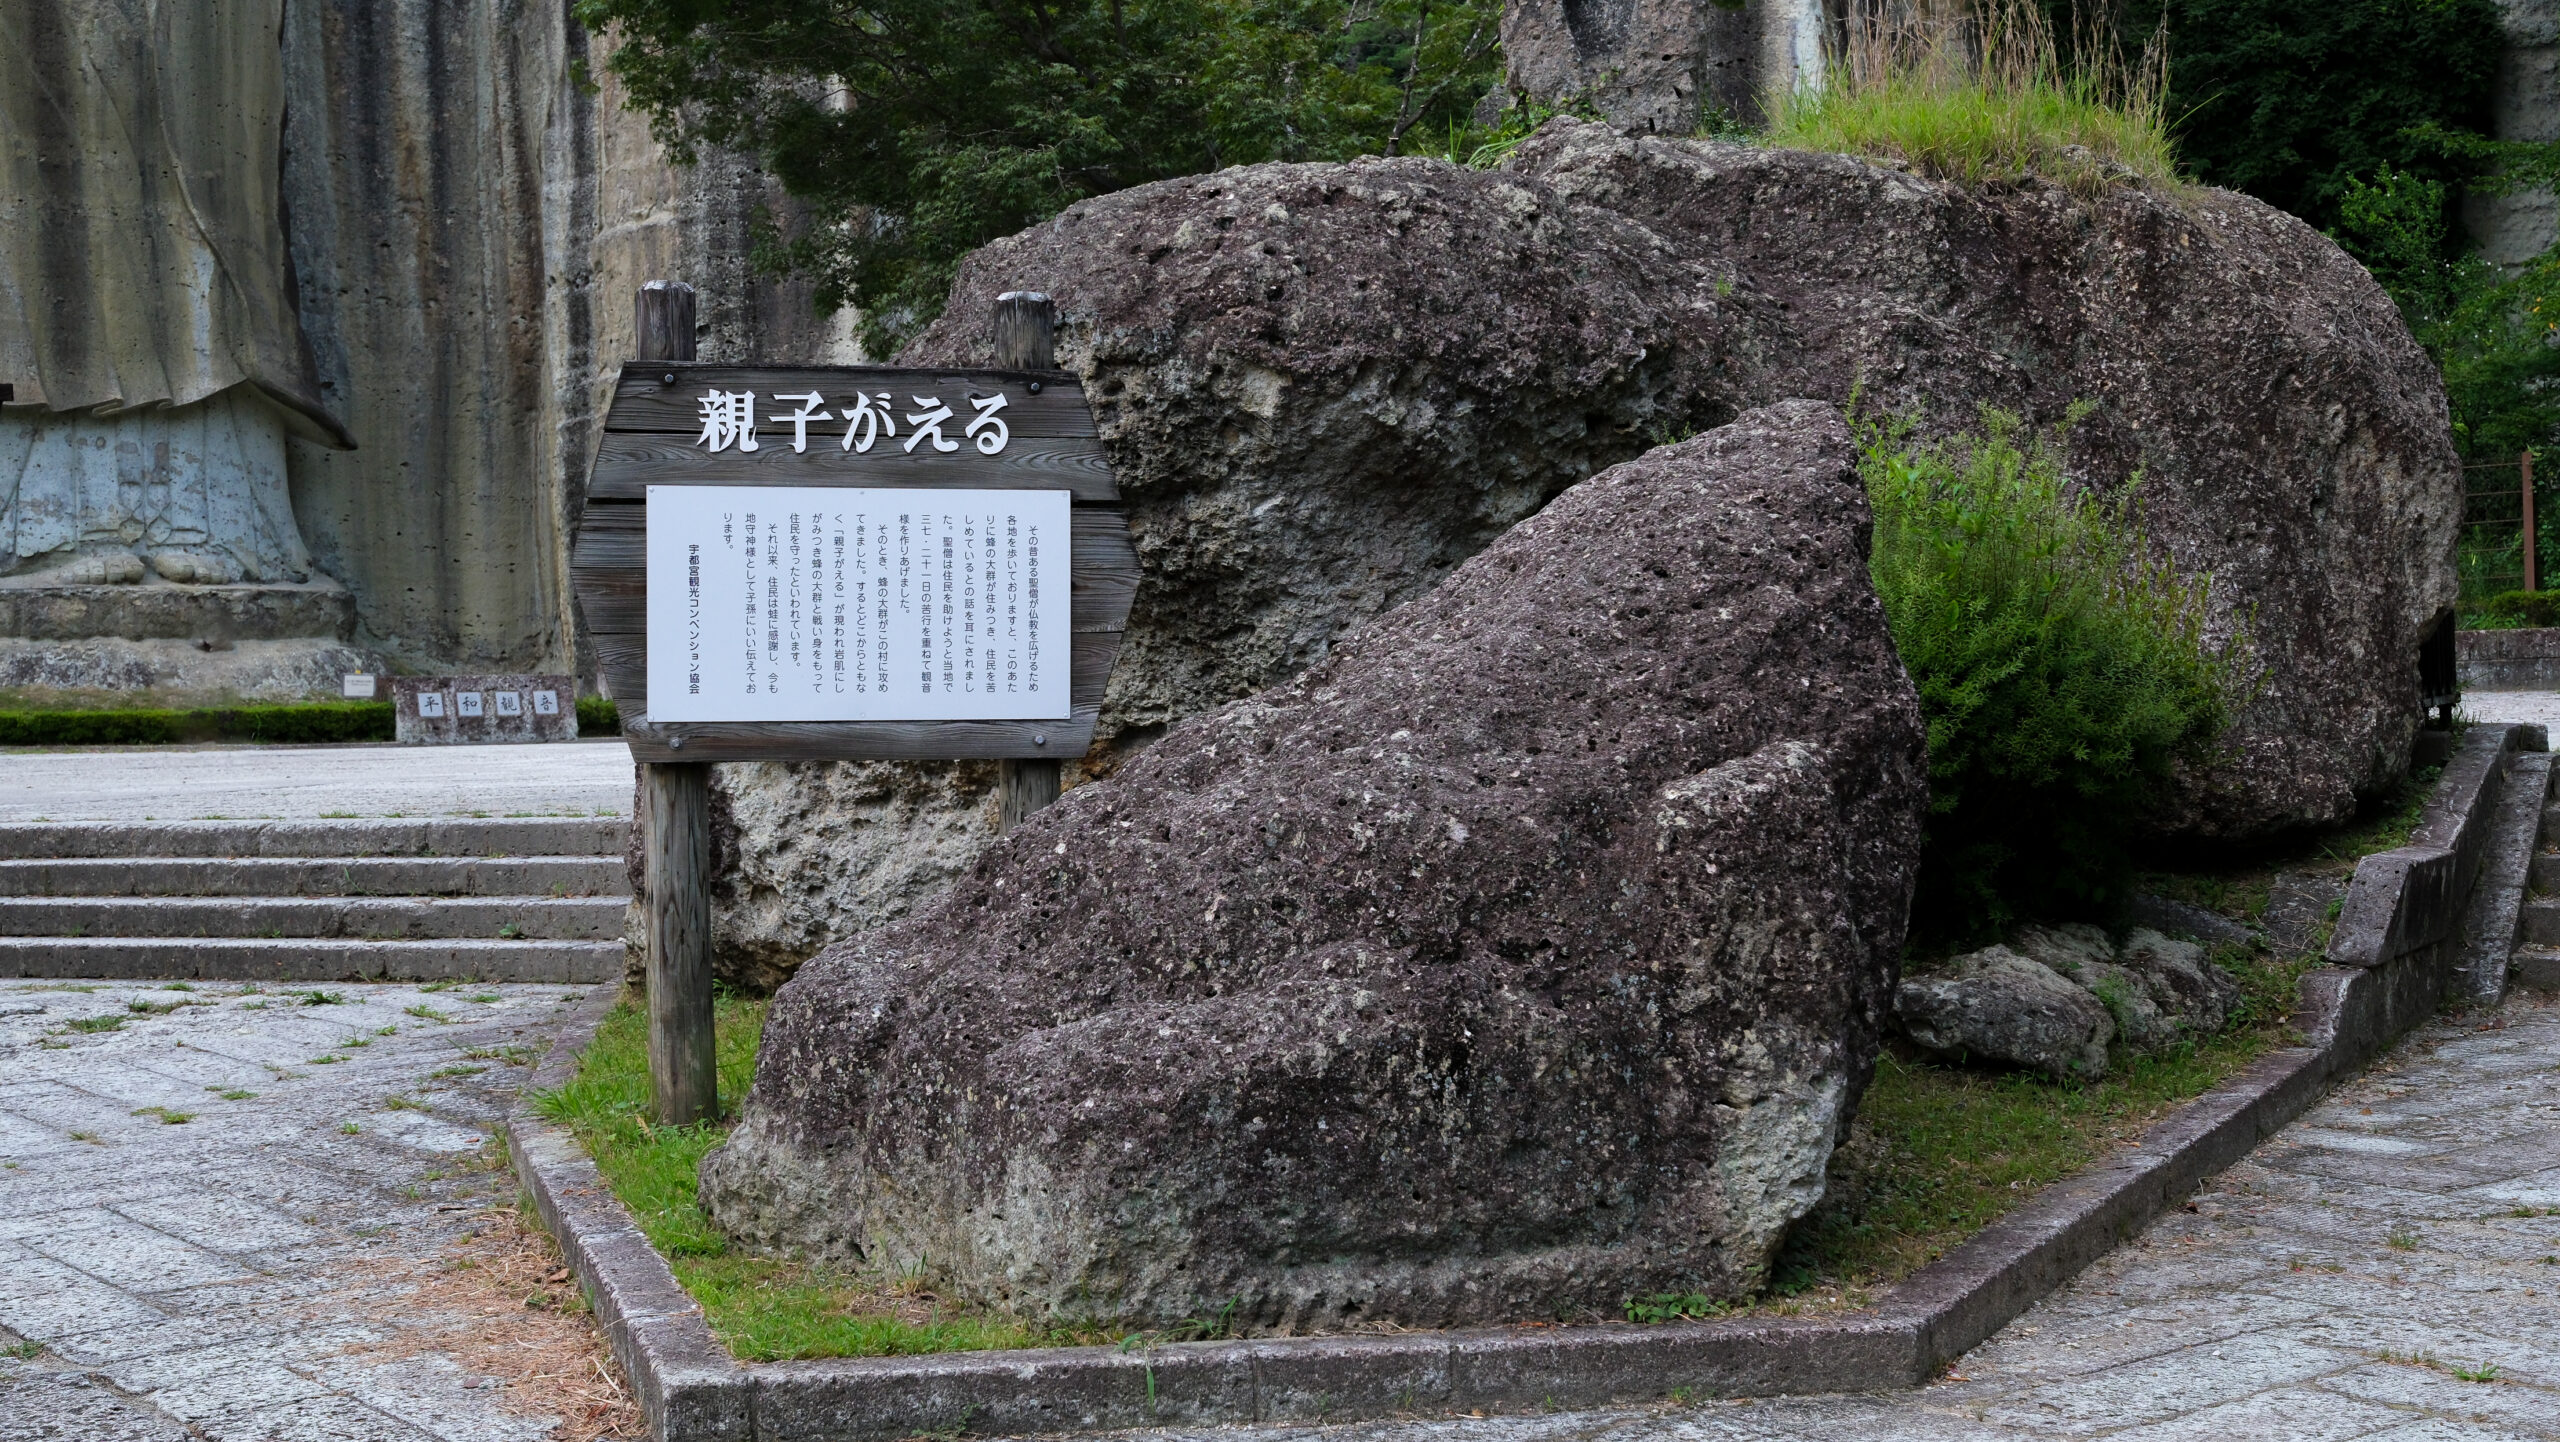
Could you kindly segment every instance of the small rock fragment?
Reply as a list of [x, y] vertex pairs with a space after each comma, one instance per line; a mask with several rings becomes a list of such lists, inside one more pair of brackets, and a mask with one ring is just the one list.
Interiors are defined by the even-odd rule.
[[2058, 1078], [2102, 1076], [2107, 1069], [2107, 1047], [2116, 1035], [2112, 1016], [2096, 997], [2047, 966], [2001, 944], [1955, 958], [1942, 969], [1904, 978], [1897, 991], [1896, 1010], [1907, 1034], [1922, 1047], [1943, 1055], [1993, 1061], [2043, 1071]]

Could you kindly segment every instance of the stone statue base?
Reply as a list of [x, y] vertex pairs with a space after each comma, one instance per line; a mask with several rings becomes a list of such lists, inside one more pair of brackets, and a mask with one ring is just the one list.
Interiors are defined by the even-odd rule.
[[350, 643], [356, 621], [353, 596], [332, 580], [301, 584], [180, 585], [162, 582], [110, 585], [26, 585], [0, 580], [0, 705], [195, 706], [336, 698], [346, 672], [382, 673], [382, 659]]

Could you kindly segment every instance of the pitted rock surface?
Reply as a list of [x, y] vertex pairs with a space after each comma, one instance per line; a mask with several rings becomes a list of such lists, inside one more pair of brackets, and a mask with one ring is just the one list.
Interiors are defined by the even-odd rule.
[[[1123, 491], [1144, 574], [1086, 775], [1104, 774], [1179, 721], [1285, 680], [1325, 656], [1342, 633], [1413, 597], [1577, 479], [1758, 405], [1807, 396], [1921, 414], [1927, 434], [1973, 424], [1987, 403], [2047, 424], [2090, 402], [2071, 449], [2074, 472], [2101, 489], [2141, 480], [2154, 536], [2184, 573], [2210, 573], [2217, 638], [2246, 620], [2267, 673], [2213, 770], [2190, 777], [2166, 829], [2192, 837], [2248, 838], [2345, 820], [2404, 771], [2418, 719], [2417, 642], [2452, 604], [2460, 481], [2437, 374], [2365, 270], [2301, 222], [2231, 192], [2114, 187], [2093, 200], [2040, 184], [1965, 189], [1844, 157], [1619, 133], [1559, 119], [1489, 174], [1420, 159], [1238, 168], [1098, 197], [967, 259], [948, 311], [902, 358], [927, 364], [981, 362], [992, 350], [986, 298], [1010, 288], [1046, 290], [1060, 305], [1059, 364], [1081, 376]], [[794, 806], [742, 805], [738, 873], [719, 920], [724, 968], [788, 965], [823, 942], [902, 915], [946, 883], [993, 834], [986, 780], [894, 781], [866, 773], [841, 789], [918, 800], [827, 802], [828, 825]], [[786, 785], [771, 769], [723, 767], [721, 785], [744, 796]]]
[[2462, 487], [2439, 377], [2370, 273], [2302, 221], [2235, 192], [2114, 185], [2093, 202], [2044, 184], [1971, 188], [1924, 180], [1854, 159], [1707, 141], [1637, 138], [1571, 121], [1549, 124], [1506, 164], [1523, 183], [1544, 183], [1570, 210], [1605, 209], [1637, 223], [1725, 284], [1712, 327], [1742, 404], [1773, 396], [1861, 397], [1876, 410], [1918, 412], [1933, 432], [1969, 424], [1989, 404], [2046, 424], [2089, 402], [2069, 454], [2075, 476], [2107, 491], [2141, 480], [2144, 510], [2155, 539], [2182, 573], [2212, 576], [2215, 637], [2246, 628], [2266, 674], [2211, 769], [2192, 775], [2165, 829], [2186, 836], [2243, 838], [2344, 821], [2406, 771], [2419, 718], [2417, 647], [2453, 604]]
[[1867, 511], [1837, 411], [1795, 402], [1648, 455], [1584, 483], [1290, 684], [1177, 729], [1107, 782], [1080, 788], [991, 849], [938, 905], [814, 961], [775, 997], [744, 1121], [703, 1167], [703, 1201], [732, 1236], [828, 1258], [924, 1268], [949, 1293], [1038, 1314], [1095, 1313], [1161, 1322], [1221, 1313], [1264, 1332], [1377, 1320], [1425, 1324], [1614, 1311], [1628, 1295], [1672, 1289], [1732, 1296], [1758, 1283], [1786, 1225], [1814, 1203], [1840, 1122], [1869, 1077], [1907, 907], [1925, 795], [1921, 722], [1865, 571]]

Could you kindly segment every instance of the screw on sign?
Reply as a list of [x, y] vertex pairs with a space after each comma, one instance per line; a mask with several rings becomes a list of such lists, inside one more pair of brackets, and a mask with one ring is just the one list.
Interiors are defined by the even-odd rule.
[[1017, 291], [998, 298], [989, 368], [707, 366], [694, 361], [694, 293], [683, 285], [651, 281], [637, 299], [638, 360], [622, 370], [605, 421], [572, 554], [572, 583], [640, 774], [652, 1089], [660, 1119], [681, 1124], [717, 1115], [710, 1022], [711, 946], [707, 762], [754, 759], [998, 759], [1000, 827], [1011, 830], [1058, 795], [1061, 760], [1087, 750], [1137, 582], [1137, 561], [1083, 388], [1053, 369], [1053, 309], [1045, 296]]

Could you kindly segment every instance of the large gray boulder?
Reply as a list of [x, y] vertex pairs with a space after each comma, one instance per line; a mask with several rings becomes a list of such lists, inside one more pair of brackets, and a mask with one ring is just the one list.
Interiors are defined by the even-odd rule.
[[2214, 764], [2191, 772], [2163, 831], [2192, 839], [2247, 839], [2344, 821], [2406, 772], [2421, 714], [2417, 650], [2453, 606], [2462, 485], [2439, 375], [2370, 273], [2302, 221], [2235, 192], [2115, 185], [2093, 200], [2049, 184], [1961, 187], [1846, 158], [1719, 143], [1622, 136], [1602, 126], [1556, 121], [1521, 146], [1507, 168], [1567, 202], [1637, 221], [1688, 259], [1730, 280], [1717, 311], [1717, 343], [1743, 364], [1731, 382], [1743, 397], [1861, 395], [1871, 410], [1919, 413], [1931, 432], [1966, 426], [1989, 404], [2052, 423], [2078, 401], [2095, 407], [2075, 432], [2070, 464], [2087, 485], [2113, 492], [2137, 478], [2154, 538], [2181, 572], [2213, 576], [2213, 635], [2247, 629], [2265, 674]]
[[[1490, 173], [1419, 159], [1241, 168], [1102, 196], [968, 258], [947, 313], [904, 358], [958, 364], [991, 354], [986, 298], [1009, 288], [1045, 289], [1061, 306], [1060, 364], [1081, 376], [1124, 490], [1144, 576], [1085, 776], [1105, 774], [1176, 722], [1285, 679], [1324, 657], [1342, 632], [1415, 595], [1578, 478], [1757, 405], [1801, 395], [1919, 414], [1931, 433], [1970, 425], [1987, 403], [2048, 423], [2087, 400], [2072, 459], [2091, 486], [2119, 488], [2139, 473], [2158, 543], [2186, 573], [2212, 573], [2215, 634], [2247, 622], [2267, 673], [2215, 764], [2191, 773], [2165, 829], [2190, 838], [2253, 838], [2343, 820], [2403, 774], [2420, 715], [2416, 650], [2451, 604], [2460, 485], [2436, 372], [2365, 271], [2309, 227], [2241, 195], [2115, 186], [2093, 200], [2042, 183], [1966, 189], [1843, 157], [1619, 132], [1560, 119]], [[750, 804], [720, 925], [724, 951], [776, 964], [918, 905], [992, 835], [992, 809], [975, 783], [910, 784], [882, 769], [839, 790], [939, 798], [810, 814], [788, 804]], [[771, 769], [723, 768], [738, 794], [800, 786]]]
[[1902, 935], [1926, 797], [1922, 725], [1866, 574], [1867, 511], [1838, 413], [1794, 402], [1652, 453], [1576, 486], [1416, 601], [1342, 641], [1295, 682], [1178, 727], [1108, 781], [1082, 787], [989, 850], [950, 892], [906, 921], [827, 950], [775, 996], [743, 1121], [702, 1167], [702, 1203], [733, 1237], [836, 1262], [926, 1270], [946, 1294], [1039, 1316], [1099, 1314], [1158, 1324], [1225, 1313], [1252, 1331], [1613, 1313], [1628, 1296], [1671, 1289], [1735, 1297], [1759, 1284], [1786, 1227], [1818, 1199], [1834, 1139], [1870, 1074]]
[[[1414, 597], [1574, 482], [1736, 408], [1697, 396], [1707, 377], [1667, 371], [1666, 359], [1710, 355], [1683, 261], [1650, 233], [1505, 175], [1410, 158], [1339, 165], [1264, 165], [1142, 187], [1076, 206], [1054, 221], [981, 250], [965, 262], [950, 311], [899, 357], [922, 365], [982, 363], [994, 353], [986, 301], [1006, 289], [1047, 289], [1061, 305], [1060, 364], [1082, 376], [1122, 491], [1144, 575], [1091, 753], [1069, 767], [1069, 784], [1104, 775], [1180, 721], [1281, 682], [1324, 657], [1344, 631]], [[714, 786], [733, 803], [735, 850], [718, 883], [715, 942], [721, 972], [743, 983], [797, 963], [828, 941], [901, 917], [949, 883], [994, 834], [993, 768], [850, 763], [831, 767], [719, 766]]]

